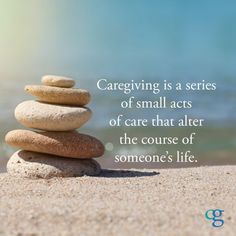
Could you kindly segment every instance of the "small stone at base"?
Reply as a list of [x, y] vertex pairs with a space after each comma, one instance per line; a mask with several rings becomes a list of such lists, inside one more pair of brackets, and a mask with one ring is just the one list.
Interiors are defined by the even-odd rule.
[[46, 179], [56, 177], [74, 177], [86, 175], [91, 176], [99, 175], [101, 169], [99, 163], [92, 159], [86, 160], [82, 159], [65, 158], [47, 154], [38, 153], [27, 151], [18, 151], [13, 154], [9, 160], [7, 164], [7, 170], [9, 174], [16, 177], [29, 178], [42, 178]]

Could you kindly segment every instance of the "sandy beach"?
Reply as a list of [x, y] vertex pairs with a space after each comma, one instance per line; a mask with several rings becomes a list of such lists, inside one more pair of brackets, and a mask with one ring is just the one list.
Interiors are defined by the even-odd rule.
[[[14, 178], [5, 173], [0, 175], [1, 194], [0, 229], [0, 235], [86, 235], [165, 235], [169, 236], [176, 235], [184, 236], [191, 235], [231, 235], [235, 235], [236, 229], [236, 189], [235, 185], [236, 175], [236, 166], [219, 166], [217, 167], [202, 167], [179, 169], [141, 170], [129, 170], [125, 171], [115, 170], [104, 170], [100, 176], [96, 177], [68, 178], [55, 178], [47, 180], [35, 180]], [[225, 222], [224, 226], [220, 228], [213, 228], [210, 222], [203, 217], [206, 210], [217, 208], [224, 210], [223, 218]]]

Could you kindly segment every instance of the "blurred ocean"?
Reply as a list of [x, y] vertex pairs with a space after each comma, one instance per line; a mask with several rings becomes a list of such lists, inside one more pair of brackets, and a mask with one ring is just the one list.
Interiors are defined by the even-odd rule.
[[[167, 148], [174, 152], [187, 147], [132, 146], [119, 145], [119, 135], [126, 131], [136, 136], [148, 135], [153, 136], [170, 134], [174, 136], [180, 136], [191, 133], [194, 128], [170, 128], [166, 129], [156, 128], [109, 128], [108, 121], [121, 113], [132, 117], [152, 117], [157, 113], [163, 117], [180, 118], [185, 112], [191, 117], [202, 118], [206, 120], [204, 127], [197, 129], [198, 134], [196, 142], [191, 148], [199, 159], [198, 165], [236, 164], [236, 43], [236, 1], [232, 0], [219, 1], [205, 0], [194, 1], [154, 0], [117, 1], [105, 0], [74, 0], [66, 1], [50, 0], [32, 1], [2, 0], [0, 5], [0, 136], [1, 169], [4, 169], [7, 159], [14, 150], [4, 144], [4, 136], [7, 131], [16, 128], [22, 128], [14, 118], [14, 109], [19, 102], [33, 98], [26, 94], [23, 89], [26, 84], [39, 84], [41, 76], [45, 74], [67, 75], [77, 80], [77, 87], [88, 89], [91, 93], [93, 98], [90, 106], [94, 113], [93, 117], [85, 126], [81, 128], [81, 132], [89, 133], [103, 140], [104, 144], [113, 143], [114, 149], [107, 152], [102, 162], [104, 167], [115, 168], [138, 167], [134, 164], [114, 164], [114, 153], [153, 153], [160, 152]], [[187, 93], [173, 92], [167, 97], [180, 100], [187, 99], [193, 101], [193, 109], [187, 111], [179, 110], [153, 110], [149, 109], [141, 110], [124, 111], [119, 106], [120, 100], [130, 97], [122, 93], [101, 92], [96, 87], [96, 83], [99, 78], [107, 78], [112, 81], [139, 81], [143, 79], [147, 81], [182, 81], [199, 82], [203, 80], [217, 83], [217, 90], [212, 92], [195, 92]], [[159, 95], [143, 92], [134, 95], [141, 99], [155, 100]], [[139, 167], [174, 167], [177, 165], [163, 164], [140, 164]]]

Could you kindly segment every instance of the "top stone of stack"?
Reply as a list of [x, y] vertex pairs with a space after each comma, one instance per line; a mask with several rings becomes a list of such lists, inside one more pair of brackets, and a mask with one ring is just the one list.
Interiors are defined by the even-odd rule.
[[76, 82], [72, 79], [67, 77], [58, 76], [54, 75], [46, 75], [42, 77], [42, 81], [41, 79], [43, 85], [57, 87], [66, 88], [70, 88], [74, 87], [75, 83]]

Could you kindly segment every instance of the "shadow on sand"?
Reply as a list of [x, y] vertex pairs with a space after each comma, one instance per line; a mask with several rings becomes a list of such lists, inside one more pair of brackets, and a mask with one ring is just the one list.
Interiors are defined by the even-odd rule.
[[100, 175], [96, 177], [113, 178], [126, 178], [139, 177], [143, 177], [159, 175], [160, 173], [161, 172], [149, 171], [151, 172], [144, 171], [140, 171], [134, 170], [136, 171], [128, 170], [109, 170], [103, 169]]

